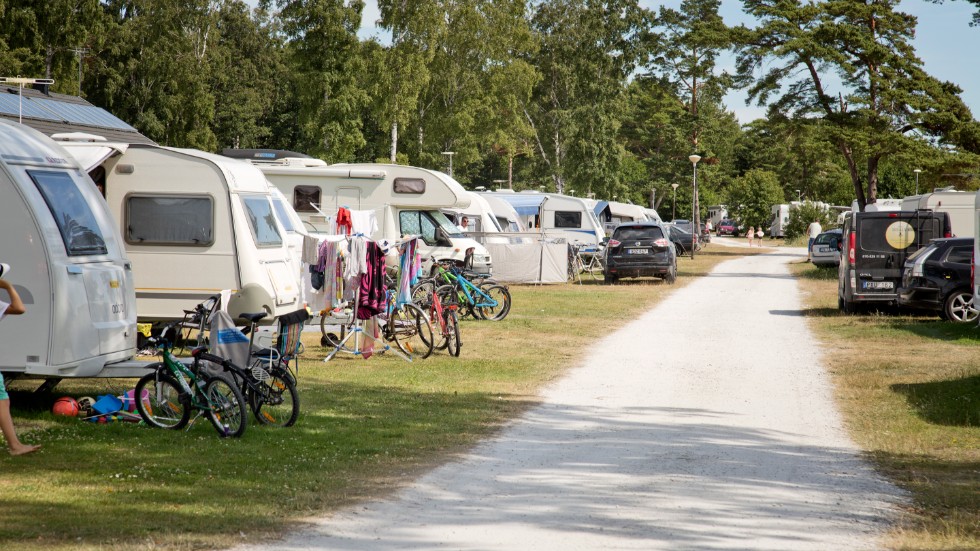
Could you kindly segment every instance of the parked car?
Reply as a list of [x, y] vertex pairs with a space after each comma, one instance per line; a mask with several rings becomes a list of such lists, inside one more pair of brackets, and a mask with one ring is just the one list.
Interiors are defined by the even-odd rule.
[[932, 239], [952, 236], [948, 213], [919, 210], [915, 211], [881, 211], [848, 213], [845, 217], [843, 232], [844, 246], [838, 272], [838, 307], [842, 312], [851, 313], [863, 305], [894, 306], [898, 303], [897, 289], [902, 282], [903, 268], [906, 259], [916, 251], [927, 246]]
[[719, 222], [716, 229], [718, 235], [723, 235], [738, 236], [739, 232], [737, 224], [735, 221], [728, 219], [724, 219]]
[[839, 265], [841, 253], [843, 249], [842, 233], [842, 229], [833, 229], [819, 234], [814, 241], [811, 252], [811, 261], [815, 266], [832, 267], [836, 267]]
[[697, 243], [695, 236], [689, 231], [683, 228], [673, 224], [671, 224], [669, 228], [669, 234], [670, 240], [674, 243], [676, 250], [676, 254], [681, 255], [689, 253], [691, 250]]
[[604, 278], [606, 283], [613, 283], [622, 277], [659, 277], [669, 284], [675, 283], [677, 270], [677, 256], [668, 234], [669, 230], [662, 224], [657, 222], [633, 222], [618, 225], [606, 244]]
[[974, 238], [949, 238], [934, 240], [927, 246], [918, 250], [906, 260], [901, 285], [898, 290], [899, 304], [903, 306], [935, 312], [942, 318], [956, 322], [975, 322], [978, 317], [978, 311], [973, 304], [973, 290], [971, 286], [971, 273]]

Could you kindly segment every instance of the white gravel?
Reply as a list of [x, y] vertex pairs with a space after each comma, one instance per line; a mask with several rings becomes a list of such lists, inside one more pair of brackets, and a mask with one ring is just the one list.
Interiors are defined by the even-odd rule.
[[[237, 549], [315, 549], [348, 550], [429, 549], [480, 550], [742, 549], [803, 550], [873, 549], [902, 495], [874, 473], [844, 432], [821, 361], [820, 349], [801, 316], [797, 285], [785, 263], [805, 257], [805, 249], [780, 249], [769, 254], [733, 259], [674, 294], [643, 316], [597, 342], [584, 362], [543, 393], [541, 405], [459, 461], [437, 468], [389, 500], [363, 504], [321, 519], [283, 541]], [[710, 246], [743, 245], [742, 240], [718, 239]]]

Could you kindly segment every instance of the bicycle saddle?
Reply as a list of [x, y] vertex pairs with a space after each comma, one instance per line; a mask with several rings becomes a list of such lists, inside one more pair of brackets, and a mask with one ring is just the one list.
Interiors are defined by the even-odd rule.
[[254, 323], [264, 318], [268, 315], [267, 312], [258, 312], [254, 313], [244, 313], [239, 315], [239, 318], [244, 319], [252, 323]]

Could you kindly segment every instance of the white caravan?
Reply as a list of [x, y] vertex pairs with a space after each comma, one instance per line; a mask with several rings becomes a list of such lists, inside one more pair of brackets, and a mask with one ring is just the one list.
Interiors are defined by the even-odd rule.
[[625, 223], [648, 221], [648, 216], [644, 207], [630, 203], [625, 203], [613, 201], [608, 202], [611, 219], [610, 221], [611, 227], [607, 227], [607, 233], [611, 234], [612, 230], [620, 224]]
[[129, 359], [136, 354], [136, 303], [132, 270], [124, 252], [121, 237], [103, 200], [75, 160], [49, 138], [22, 125], [0, 121], [0, 226], [0, 261], [11, 265], [11, 271], [2, 277], [12, 283], [28, 309], [24, 315], [5, 320], [0, 335], [0, 371], [49, 378], [112, 376], [112, 364]]
[[974, 214], [975, 194], [958, 191], [938, 191], [930, 193], [905, 197], [902, 201], [901, 210], [906, 211], [923, 209], [948, 213], [951, 226], [952, 234], [957, 237], [975, 237]]
[[479, 194], [487, 203], [491, 207], [493, 214], [497, 220], [499, 226], [506, 232], [514, 233], [527, 231], [526, 226], [517, 212], [511, 204], [497, 196], [492, 192], [484, 192]]
[[97, 185], [102, 185], [109, 208], [119, 226], [135, 275], [138, 318], [149, 323], [183, 318], [183, 311], [226, 289], [233, 291], [226, 309], [233, 318], [243, 313], [267, 311], [269, 324], [275, 317], [301, 308], [298, 273], [292, 268], [285, 232], [274, 211], [268, 183], [260, 171], [249, 164], [195, 150], [169, 148], [152, 145], [108, 143], [95, 137], [64, 136], [63, 146], [80, 161]]
[[569, 243], [577, 242], [585, 246], [599, 246], [604, 236], [604, 229], [592, 208], [583, 199], [559, 194], [542, 193], [526, 191], [518, 193], [506, 191], [496, 191], [494, 195], [510, 203], [526, 223], [531, 231], [539, 231], [549, 237], [566, 239]]
[[289, 200], [300, 217], [320, 233], [334, 233], [336, 225], [335, 217], [340, 208], [346, 208], [364, 221], [364, 214], [373, 219], [362, 233], [375, 240], [395, 243], [404, 236], [418, 235], [422, 238], [418, 249], [428, 270], [431, 258], [463, 262], [468, 251], [472, 252], [472, 268], [483, 275], [492, 273], [491, 256], [483, 245], [465, 236], [439, 209], [466, 209], [470, 203], [468, 192], [455, 180], [441, 172], [410, 166], [368, 163], [328, 165], [321, 160], [308, 157], [282, 156], [283, 152], [256, 150], [225, 150], [224, 154], [252, 162]]

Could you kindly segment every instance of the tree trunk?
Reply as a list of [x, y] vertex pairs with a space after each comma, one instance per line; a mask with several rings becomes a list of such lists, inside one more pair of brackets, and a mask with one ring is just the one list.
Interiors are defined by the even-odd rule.
[[390, 160], [392, 164], [396, 164], [397, 149], [398, 127], [397, 122], [393, 122], [391, 132], [391, 141]]

